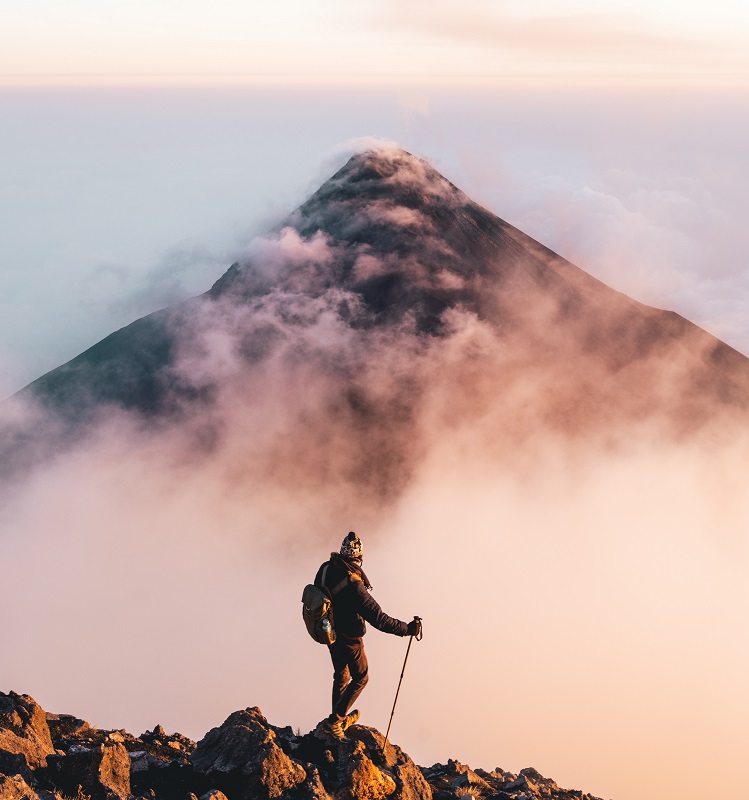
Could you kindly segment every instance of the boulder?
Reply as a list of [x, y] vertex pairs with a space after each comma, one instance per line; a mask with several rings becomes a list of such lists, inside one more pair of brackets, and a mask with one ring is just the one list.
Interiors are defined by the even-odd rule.
[[307, 777], [305, 769], [296, 761], [289, 757], [279, 745], [276, 734], [258, 708], [250, 708], [232, 713], [222, 725], [209, 731], [198, 744], [190, 759], [194, 770], [205, 777], [211, 785], [225, 792], [234, 800], [255, 800], [260, 797], [271, 800], [285, 796], [304, 783]]
[[0, 800], [38, 800], [39, 796], [37, 794], [20, 775], [10, 776], [0, 775]]
[[129, 757], [131, 761], [131, 775], [133, 776], [139, 773], [146, 772], [152, 769], [156, 769], [164, 762], [143, 750], [129, 752]]
[[164, 761], [168, 761], [179, 758], [187, 759], [196, 747], [195, 742], [178, 733], [169, 735], [159, 723], [152, 731], [146, 731], [135, 741], [140, 743], [137, 749], [143, 749], [152, 755]]
[[114, 743], [101, 745], [88, 749], [74, 744], [65, 756], [51, 756], [48, 761], [49, 766], [48, 774], [53, 783], [65, 794], [74, 797], [78, 794], [78, 787], [93, 800], [126, 800], [131, 794], [130, 777], [130, 758], [126, 749], [122, 744]]
[[90, 724], [86, 721], [69, 714], [56, 714], [47, 712], [46, 717], [53, 742], [56, 748], [66, 750], [69, 741], [76, 741], [92, 731]]
[[0, 750], [0, 775], [11, 776], [19, 775], [28, 783], [33, 782], [32, 773], [28, 766], [25, 756], [19, 753], [12, 753], [4, 750]]
[[211, 789], [200, 797], [199, 800], [229, 800], [220, 790], [215, 789]]
[[55, 752], [45, 714], [41, 707], [29, 695], [19, 695], [12, 691], [8, 694], [0, 693], [0, 749], [12, 753], [24, 755], [28, 766], [33, 769], [46, 766], [46, 758]]
[[491, 793], [492, 789], [485, 779], [469, 768], [457, 776], [452, 782], [453, 788], [465, 788], [470, 790], [474, 795], [481, 794]]
[[304, 800], [332, 800], [330, 795], [325, 788], [322, 782], [318, 768], [312, 765], [306, 765], [305, 768], [307, 773], [307, 777], [304, 784], [299, 791], [299, 796]]
[[530, 797], [539, 798], [550, 798], [555, 796], [560, 793], [564, 793], [553, 780], [546, 778], [535, 769], [530, 767], [521, 770], [517, 777], [513, 780], [505, 783], [502, 787], [504, 791], [509, 792], [524, 794]]
[[338, 782], [335, 793], [337, 798], [349, 798], [359, 800], [383, 800], [390, 797], [395, 798], [396, 786], [395, 780], [386, 772], [379, 769], [369, 756], [363, 743], [359, 740], [345, 759], [339, 760], [338, 769]]
[[393, 800], [432, 800], [432, 789], [420, 769], [400, 747], [389, 742], [385, 743], [384, 737], [377, 729], [356, 725], [347, 732], [347, 739], [352, 739], [362, 744], [368, 757], [372, 759], [372, 763], [395, 781], [395, 789], [392, 795]]
[[142, 751], [130, 753], [131, 761], [131, 792], [139, 796], [146, 796], [149, 792], [163, 800], [185, 800], [186, 793], [195, 793], [196, 799], [208, 789], [212, 788], [202, 776], [196, 775], [190, 763], [179, 759], [166, 762]]

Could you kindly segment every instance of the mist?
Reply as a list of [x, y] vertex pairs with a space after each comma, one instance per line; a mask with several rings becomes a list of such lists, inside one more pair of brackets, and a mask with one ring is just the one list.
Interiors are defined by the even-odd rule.
[[[301, 590], [349, 529], [361, 534], [374, 595], [389, 615], [425, 618], [425, 639], [413, 648], [391, 737], [423, 765], [452, 758], [489, 769], [535, 767], [564, 786], [627, 800], [677, 795], [688, 800], [716, 792], [739, 799], [735, 777], [749, 704], [746, 570], [749, 565], [746, 417], [740, 409], [713, 406], [709, 395], [684, 398], [678, 387], [704, 355], [697, 339], [688, 355], [666, 348], [621, 377], [602, 358], [570, 363], [588, 329], [582, 324], [543, 358], [533, 344], [560, 315], [556, 302], [535, 303], [513, 348], [480, 314], [458, 306], [442, 317], [443, 336], [425, 336], [412, 315], [378, 328], [354, 292], [325, 288], [325, 270], [335, 270], [341, 253], [335, 240], [282, 230], [235, 245], [247, 281], [274, 282], [288, 269], [282, 291], [268, 292], [249, 309], [233, 302], [183, 304], [175, 374], [210, 392], [210, 403], [188, 411], [178, 426], [158, 427], [111, 407], [68, 454], [43, 465], [4, 492], [1, 515], [4, 574], [0, 594], [5, 642], [3, 688], [31, 693], [48, 711], [75, 713], [102, 727], [125, 727], [136, 734], [158, 723], [198, 739], [235, 709], [258, 704], [273, 723], [310, 729], [329, 711], [329, 655], [306, 636], [300, 614]], [[406, 644], [371, 630], [366, 639], [372, 678], [361, 699], [362, 723], [385, 728]], [[445, 292], [462, 292], [464, 283], [417, 263], [406, 265], [413, 280]], [[389, 265], [370, 252], [355, 274], [365, 281]], [[550, 231], [557, 205], [541, 191], [539, 203]], [[589, 386], [594, 399], [575, 404], [582, 386]], [[525, 197], [507, 194], [520, 217]], [[622, 382], [644, 391], [622, 398]]]
[[[71, 458], [38, 472], [3, 510], [5, 686], [30, 693], [48, 709], [83, 716], [101, 727], [123, 727], [138, 733], [159, 723], [197, 739], [236, 708], [257, 704], [275, 724], [311, 729], [329, 710], [329, 655], [306, 636], [300, 616], [301, 589], [350, 527], [360, 532], [374, 595], [388, 613], [404, 619], [422, 615], [427, 633], [412, 653], [391, 736], [423, 765], [453, 757], [476, 766], [517, 770], [530, 764], [564, 785], [618, 798], [700, 797], [739, 764], [749, 700], [745, 679], [749, 658], [747, 643], [747, 438], [715, 448], [640, 441], [622, 452], [578, 442], [573, 446], [539, 437], [499, 463], [486, 446], [487, 427], [475, 422], [459, 430], [436, 430], [402, 494], [376, 511], [357, 488], [336, 483], [307, 489], [294, 468], [295, 487], [258, 477], [232, 484], [226, 468], [234, 459], [179, 466], [164, 441], [149, 445], [117, 427]], [[372, 678], [360, 703], [364, 724], [385, 727], [406, 642], [371, 631], [366, 635]]]

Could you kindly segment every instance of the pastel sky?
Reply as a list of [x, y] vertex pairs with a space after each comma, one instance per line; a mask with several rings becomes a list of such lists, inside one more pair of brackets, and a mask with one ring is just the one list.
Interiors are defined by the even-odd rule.
[[575, 85], [746, 86], [749, 82], [749, 9], [739, 0], [683, 3], [672, 0], [548, 0], [495, 2], [440, 0], [279, 0], [273, 3], [223, 0], [211, 4], [210, 14], [198, 0], [167, 0], [118, 2], [19, 0], [4, 4], [0, 43], [0, 82], [5, 85], [66, 84], [271, 84], [275, 83], [341, 85], [417, 83], [432, 85]]

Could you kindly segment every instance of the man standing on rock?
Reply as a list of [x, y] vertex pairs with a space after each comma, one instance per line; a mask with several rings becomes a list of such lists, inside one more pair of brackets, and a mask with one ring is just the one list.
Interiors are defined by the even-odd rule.
[[355, 532], [349, 532], [343, 541], [339, 553], [331, 553], [330, 560], [321, 565], [315, 579], [315, 585], [326, 590], [333, 598], [333, 609], [336, 640], [329, 648], [334, 670], [332, 697], [332, 713], [322, 724], [323, 728], [337, 739], [343, 739], [345, 730], [359, 719], [359, 711], [348, 711], [368, 683], [368, 664], [363, 643], [367, 621], [380, 631], [400, 636], [419, 636], [422, 622], [417, 618], [407, 623], [386, 615], [369, 592], [372, 587], [362, 568], [363, 556], [362, 542]]

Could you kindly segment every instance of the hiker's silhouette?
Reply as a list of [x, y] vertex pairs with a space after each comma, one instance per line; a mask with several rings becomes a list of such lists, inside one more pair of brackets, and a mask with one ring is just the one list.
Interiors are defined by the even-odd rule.
[[386, 615], [370, 593], [371, 585], [362, 568], [363, 550], [361, 539], [352, 531], [343, 540], [339, 553], [331, 553], [330, 559], [320, 566], [314, 584], [333, 596], [333, 613], [335, 641], [328, 646], [333, 666], [332, 709], [330, 716], [323, 722], [323, 727], [336, 738], [342, 739], [346, 729], [358, 720], [359, 712], [350, 710], [368, 682], [368, 664], [363, 641], [367, 622], [380, 631], [400, 636], [420, 635], [421, 624], [418, 617], [408, 623]]

